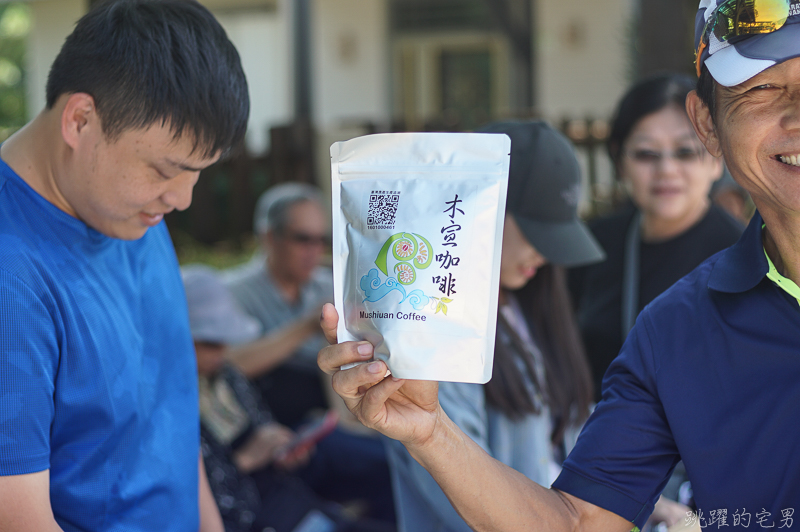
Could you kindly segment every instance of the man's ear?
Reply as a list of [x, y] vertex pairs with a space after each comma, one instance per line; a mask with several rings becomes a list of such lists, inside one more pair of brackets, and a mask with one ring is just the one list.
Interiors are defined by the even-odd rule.
[[66, 144], [70, 146], [73, 150], [77, 148], [83, 135], [85, 135], [88, 128], [96, 127], [100, 127], [100, 121], [96, 111], [95, 103], [93, 97], [86, 93], [74, 93], [68, 96], [61, 115], [61, 130], [62, 136]]
[[686, 110], [698, 137], [710, 153], [715, 157], [721, 157], [722, 155], [719, 139], [717, 135], [716, 128], [710, 110], [697, 94], [696, 91], [692, 91], [687, 95], [686, 102]]

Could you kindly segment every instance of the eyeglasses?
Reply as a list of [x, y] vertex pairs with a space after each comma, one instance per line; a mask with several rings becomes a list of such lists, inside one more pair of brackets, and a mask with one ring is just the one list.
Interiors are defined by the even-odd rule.
[[293, 243], [305, 246], [326, 246], [330, 244], [330, 238], [325, 235], [315, 235], [299, 232], [289, 232], [282, 235], [283, 238]]
[[710, 35], [712, 31], [720, 42], [734, 42], [739, 38], [755, 35], [766, 34], [776, 31], [784, 25], [789, 15], [791, 0], [726, 0], [715, 8], [704, 27], [696, 54], [696, 66], [698, 78], [702, 69], [701, 55], [710, 42]]
[[663, 152], [649, 149], [634, 149], [625, 151], [625, 155], [633, 161], [640, 164], [658, 165], [666, 156], [680, 163], [687, 164], [695, 163], [704, 157], [705, 151], [699, 148], [689, 147], [681, 147], [673, 151], [667, 151]]

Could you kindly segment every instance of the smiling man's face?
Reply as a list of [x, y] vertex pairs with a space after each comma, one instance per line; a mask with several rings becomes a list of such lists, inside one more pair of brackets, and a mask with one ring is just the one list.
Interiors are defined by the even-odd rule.
[[709, 150], [716, 155], [723, 155], [729, 170], [736, 181], [748, 191], [761, 212], [772, 211], [779, 216], [800, 217], [800, 58], [794, 58], [769, 68], [741, 85], [716, 88], [716, 124], [712, 125], [702, 115], [695, 119], [695, 123]]

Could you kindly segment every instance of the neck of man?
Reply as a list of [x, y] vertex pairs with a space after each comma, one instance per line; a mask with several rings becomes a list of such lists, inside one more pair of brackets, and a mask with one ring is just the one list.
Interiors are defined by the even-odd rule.
[[641, 227], [641, 237], [644, 242], [655, 243], [671, 239], [678, 236], [688, 230], [702, 219], [707, 212], [710, 206], [710, 201], [704, 201], [693, 210], [683, 217], [676, 219], [664, 219], [660, 217], [650, 216], [643, 212]]
[[300, 297], [301, 284], [281, 269], [279, 265], [275, 264], [273, 259], [274, 253], [268, 253], [267, 260], [267, 268], [273, 281], [280, 292], [288, 302], [292, 304], [297, 303]]
[[764, 248], [778, 272], [785, 277], [790, 279], [800, 286], [800, 216], [792, 218], [771, 215], [771, 213], [762, 213], [766, 226], [763, 233], [763, 240]]
[[59, 188], [57, 176], [58, 161], [64, 161], [66, 156], [66, 146], [63, 141], [54, 131], [60, 131], [59, 124], [54, 123], [57, 117], [57, 109], [44, 111], [5, 141], [0, 149], [0, 157], [24, 181], [41, 196], [54, 205], [71, 216], [77, 216]]

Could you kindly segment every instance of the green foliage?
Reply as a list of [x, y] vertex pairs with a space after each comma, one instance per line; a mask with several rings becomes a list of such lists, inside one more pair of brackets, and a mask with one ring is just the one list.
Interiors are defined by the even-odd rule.
[[183, 231], [173, 229], [171, 233], [180, 265], [199, 263], [208, 265], [218, 269], [226, 269], [243, 264], [251, 258], [256, 250], [256, 243], [254, 239], [247, 241], [241, 246], [228, 241], [219, 242], [213, 245], [207, 245], [197, 241]]
[[18, 1], [0, 5], [0, 141], [5, 139], [14, 131], [26, 123], [27, 115], [25, 95], [25, 64], [26, 41], [31, 25], [31, 17], [29, 7], [25, 4]]

